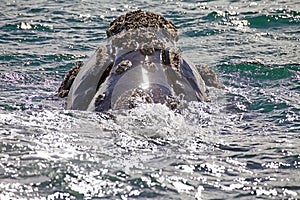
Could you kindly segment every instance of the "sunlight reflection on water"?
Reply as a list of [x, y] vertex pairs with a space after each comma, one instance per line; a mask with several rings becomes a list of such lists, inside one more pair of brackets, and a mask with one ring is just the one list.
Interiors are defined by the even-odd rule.
[[[104, 1], [100, 2], [78, 1], [71, 2], [59, 1], [21, 2], [5, 1], [0, 7], [3, 12], [0, 16], [0, 67], [0, 199], [82, 199], [101, 198], [128, 199], [134, 198], [147, 199], [208, 199], [291, 198], [298, 199], [300, 194], [298, 169], [300, 165], [299, 138], [298, 134], [300, 130], [299, 56], [299, 4], [295, 1], [228, 1], [218, 0], [209, 2], [167, 1], [158, 2], [134, 1], [129, 3]], [[211, 103], [191, 102], [186, 110], [176, 113], [161, 105], [143, 105], [130, 111], [113, 111], [105, 114], [63, 110], [64, 102], [52, 96], [66, 72], [77, 61], [87, 59], [105, 37], [105, 31], [111, 21], [119, 15], [136, 8], [140, 8], [161, 13], [176, 24], [179, 28], [180, 38], [178, 45], [189, 59], [197, 64], [202, 63], [211, 65], [217, 72], [226, 86], [226, 90], [210, 89]]]

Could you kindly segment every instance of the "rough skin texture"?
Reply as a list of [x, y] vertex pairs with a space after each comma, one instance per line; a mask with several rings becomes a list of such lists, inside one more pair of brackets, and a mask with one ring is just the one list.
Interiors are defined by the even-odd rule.
[[129, 12], [124, 15], [122, 15], [115, 19], [110, 25], [106, 32], [108, 37], [118, 34], [124, 30], [129, 30], [143, 28], [151, 28], [162, 29], [167, 30], [167, 31], [173, 39], [177, 40], [178, 35], [177, 34], [177, 29], [173, 22], [169, 20], [158, 14], [150, 12], [139, 10], [135, 11]]
[[83, 62], [78, 62], [71, 70], [70, 69], [66, 75], [65, 74], [64, 80], [61, 84], [57, 92], [57, 96], [61, 97], [62, 98], [68, 96], [69, 91], [72, 85], [74, 80], [80, 69], [80, 68], [83, 64]]
[[201, 76], [204, 81], [206, 85], [206, 86], [213, 87], [221, 89], [223, 89], [225, 88], [223, 84], [222, 84], [218, 78], [216, 73], [206, 65], [196, 65], [196, 67]]

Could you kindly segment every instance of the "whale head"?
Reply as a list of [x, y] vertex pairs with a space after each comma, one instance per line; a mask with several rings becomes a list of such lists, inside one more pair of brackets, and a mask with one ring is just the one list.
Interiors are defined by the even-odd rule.
[[72, 109], [103, 111], [111, 109], [121, 109], [132, 108], [136, 106], [140, 103], [160, 103], [165, 104], [172, 108], [179, 108], [189, 101], [207, 101], [207, 96], [205, 84], [194, 65], [187, 61], [182, 54], [181, 50], [175, 46], [178, 39], [177, 29], [173, 22], [158, 14], [146, 11], [139, 10], [130, 12], [120, 16], [112, 21], [106, 32], [107, 38], [88, 61], [83, 64], [80, 69], [73, 82], [68, 95], [67, 108]]

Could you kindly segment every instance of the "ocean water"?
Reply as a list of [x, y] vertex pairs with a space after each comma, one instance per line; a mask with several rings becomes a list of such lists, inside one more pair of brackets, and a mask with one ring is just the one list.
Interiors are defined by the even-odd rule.
[[[62, 0], [18, 1], [3, 0], [0, 7], [0, 199], [199, 199], [300, 199], [300, 18], [300, 3], [296, 0], [256, 0], [158, 1], [96, 1], [84, 0], [66, 1]], [[138, 8], [159, 13], [172, 20], [179, 29], [180, 37], [178, 45], [192, 62], [206, 64], [216, 71], [227, 89], [221, 90], [210, 88], [211, 103], [192, 102], [180, 115], [162, 105], [142, 105], [134, 109], [101, 113], [64, 110], [64, 100], [53, 96], [66, 72], [78, 61], [87, 60], [106, 36], [105, 31], [111, 21], [120, 15]]]

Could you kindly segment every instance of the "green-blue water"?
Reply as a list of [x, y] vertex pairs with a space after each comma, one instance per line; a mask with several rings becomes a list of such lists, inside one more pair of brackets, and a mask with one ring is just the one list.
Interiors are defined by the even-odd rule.
[[[0, 7], [0, 199], [189, 199], [295, 199], [300, 198], [300, 54], [300, 4], [297, 0], [259, 1], [228, 0], [190, 1], [103, 1], [59, 1], [51, 0], [31, 1], [3, 1]], [[179, 29], [180, 37], [178, 44], [192, 62], [207, 64], [217, 71], [227, 90], [210, 89], [211, 104], [193, 102], [180, 115], [161, 105], [145, 105], [129, 111], [113, 111], [113, 119], [105, 114], [64, 110], [64, 101], [53, 96], [65, 73], [78, 61], [88, 59], [105, 37], [105, 31], [111, 21], [118, 16], [134, 9], [143, 9], [159, 13], [174, 21]]]

